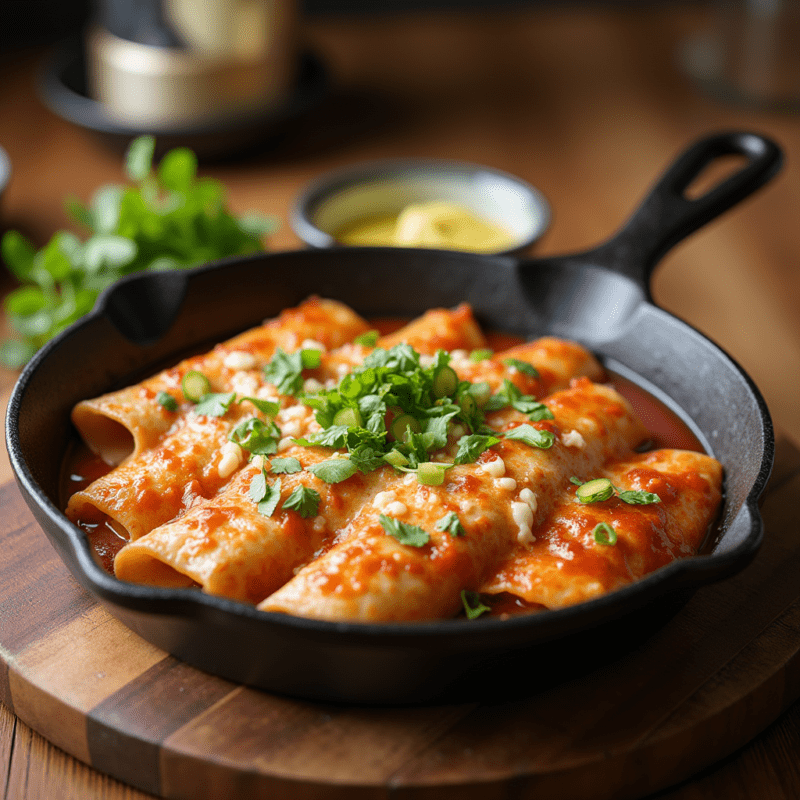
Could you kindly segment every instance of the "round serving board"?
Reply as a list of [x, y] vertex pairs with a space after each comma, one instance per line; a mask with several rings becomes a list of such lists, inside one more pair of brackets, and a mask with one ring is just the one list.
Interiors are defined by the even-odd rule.
[[[278, 697], [197, 671], [140, 639], [112, 617], [73, 581], [28, 511], [15, 485], [0, 486], [0, 658], [0, 698], [18, 717], [60, 747], [99, 770], [153, 794], [195, 800], [218, 798], [347, 798], [528, 798], [613, 799], [638, 798], [678, 781], [736, 750], [771, 722], [800, 695], [800, 453], [785, 440], [779, 443], [775, 471], [765, 496], [766, 543], [753, 564], [734, 578], [702, 589], [646, 639], [616, 653], [590, 653], [558, 682], [534, 686], [510, 699], [403, 708], [336, 706]], [[488, 687], [475, 686], [476, 699]]]

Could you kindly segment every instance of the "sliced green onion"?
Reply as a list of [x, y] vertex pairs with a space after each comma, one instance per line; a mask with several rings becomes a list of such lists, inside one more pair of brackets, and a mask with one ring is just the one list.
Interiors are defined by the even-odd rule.
[[595, 542], [602, 545], [611, 546], [616, 544], [617, 540], [617, 535], [613, 527], [607, 523], [600, 523], [593, 529], [593, 537]]
[[614, 495], [614, 487], [610, 480], [603, 478], [598, 478], [587, 482], [580, 485], [576, 491], [576, 495], [582, 503], [592, 503], [605, 501]]
[[358, 409], [351, 407], [346, 407], [339, 410], [333, 417], [333, 425], [349, 427], [362, 427], [362, 418]]
[[437, 398], [448, 397], [452, 395], [458, 386], [459, 380], [455, 371], [451, 366], [444, 365], [437, 370], [434, 375], [432, 389], [434, 394]]
[[434, 486], [438, 486], [443, 484], [446, 470], [450, 465], [442, 463], [430, 462], [422, 462], [417, 468], [417, 480], [419, 484]]
[[493, 355], [493, 351], [490, 349], [476, 349], [471, 351], [469, 355], [469, 359], [474, 362], [478, 362], [484, 360], [490, 359]]
[[404, 441], [408, 428], [413, 433], [419, 433], [421, 429], [420, 423], [416, 418], [409, 414], [404, 413], [394, 419], [391, 423], [389, 433], [396, 441]]
[[492, 390], [490, 384], [486, 382], [477, 382], [472, 384], [468, 389], [469, 395], [474, 399], [477, 406], [482, 409], [487, 403], [492, 395]]
[[300, 351], [301, 358], [301, 362], [303, 369], [313, 369], [319, 367], [321, 363], [321, 351], [316, 348], [307, 348]]
[[369, 347], [375, 347], [379, 337], [379, 331], [372, 329], [358, 336], [354, 339], [354, 343]]
[[471, 393], [465, 391], [460, 400], [460, 407], [464, 415], [469, 418], [473, 416], [478, 411], [478, 403]]
[[181, 388], [184, 396], [188, 401], [196, 403], [205, 395], [210, 393], [211, 387], [209, 379], [201, 372], [194, 370], [189, 370], [184, 375], [182, 379]]
[[406, 467], [409, 463], [408, 458], [398, 450], [392, 449], [382, 457], [383, 459], [392, 466], [397, 468]]

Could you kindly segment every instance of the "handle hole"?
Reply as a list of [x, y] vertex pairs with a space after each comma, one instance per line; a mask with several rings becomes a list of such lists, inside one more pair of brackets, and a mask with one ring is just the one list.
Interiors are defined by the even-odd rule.
[[696, 200], [705, 195], [728, 178], [741, 170], [748, 162], [747, 157], [739, 154], [729, 154], [718, 157], [701, 171], [684, 189], [683, 196], [689, 200]]

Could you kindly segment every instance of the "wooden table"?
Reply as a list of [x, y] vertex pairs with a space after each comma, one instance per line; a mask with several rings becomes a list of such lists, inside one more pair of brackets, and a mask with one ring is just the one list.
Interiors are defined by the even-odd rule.
[[[537, 248], [541, 255], [581, 249], [608, 237], [623, 221], [664, 166], [690, 140], [719, 129], [753, 129], [775, 138], [787, 152], [786, 167], [769, 187], [667, 254], [653, 282], [656, 301], [714, 338], [740, 362], [761, 388], [785, 441], [800, 441], [800, 407], [796, 390], [800, 367], [800, 226], [800, 179], [794, 157], [800, 146], [800, 117], [725, 105], [701, 95], [676, 65], [676, 54], [686, 36], [706, 24], [702, 8], [665, 5], [625, 9], [544, 6], [485, 14], [427, 13], [407, 16], [318, 20], [306, 24], [307, 43], [328, 62], [337, 90], [290, 140], [250, 161], [210, 167], [206, 171], [228, 184], [231, 207], [240, 212], [253, 208], [281, 216], [284, 225], [271, 241], [272, 249], [294, 248], [300, 244], [286, 223], [292, 200], [305, 183], [325, 170], [366, 159], [396, 156], [448, 157], [483, 163], [516, 173], [541, 188], [554, 208], [553, 226]], [[12, 159], [15, 177], [2, 203], [0, 228], [21, 228], [41, 242], [65, 224], [61, 201], [69, 193], [86, 199], [99, 184], [122, 179], [121, 159], [93, 136], [54, 117], [35, 97], [34, 77], [40, 53], [31, 53], [0, 61], [0, 142]], [[796, 703], [745, 748], [690, 781], [659, 794], [662, 800], [800, 796], [800, 704]], [[0, 708], [0, 778], [7, 797], [143, 798], [149, 796], [108, 778], [62, 752]], [[5, 372], [0, 387], [7, 398], [15, 376]], [[5, 458], [0, 465], [0, 484], [12, 478]], [[12, 284], [6, 275], [0, 277], [4, 290]]]

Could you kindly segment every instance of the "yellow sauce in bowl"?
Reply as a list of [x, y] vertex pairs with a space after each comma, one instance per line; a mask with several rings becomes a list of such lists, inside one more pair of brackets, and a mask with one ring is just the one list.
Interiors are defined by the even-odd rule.
[[428, 247], [470, 251], [482, 253], [499, 252], [511, 249], [518, 241], [512, 233], [501, 226], [481, 218], [465, 207], [457, 204], [443, 201], [433, 201], [409, 205], [398, 214], [368, 217], [354, 221], [339, 231], [335, 237], [339, 243], [354, 246], [383, 246]]

